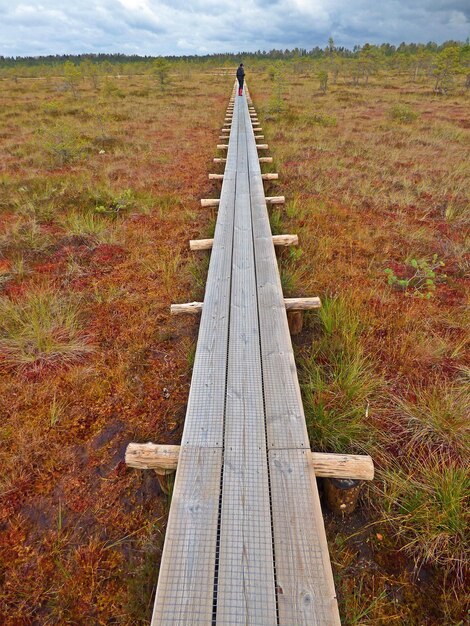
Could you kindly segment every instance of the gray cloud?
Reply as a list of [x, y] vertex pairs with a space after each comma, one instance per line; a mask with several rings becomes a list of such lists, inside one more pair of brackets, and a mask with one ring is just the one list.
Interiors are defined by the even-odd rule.
[[0, 0], [0, 55], [33, 55], [107, 51], [146, 54], [191, 54], [262, 49], [325, 46], [329, 36], [333, 36], [337, 45], [351, 47], [356, 44], [406, 41], [425, 42], [431, 40], [441, 42], [447, 39], [465, 40], [470, 34], [470, 4], [468, 0], [414, 0], [412, 6], [404, 0], [391, 0], [377, 4], [371, 0], [238, 0], [193, 0], [189, 5], [187, 0], [80, 0], [66, 5], [63, 0], [42, 0], [40, 4], [32, 0], [11, 1]]

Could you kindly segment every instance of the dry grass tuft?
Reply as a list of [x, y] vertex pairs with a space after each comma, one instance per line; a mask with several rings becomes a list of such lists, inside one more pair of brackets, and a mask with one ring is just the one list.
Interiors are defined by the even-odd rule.
[[0, 300], [0, 363], [4, 368], [11, 369], [39, 371], [47, 366], [62, 367], [82, 359], [91, 352], [92, 348], [80, 321], [80, 306], [57, 292], [48, 290], [30, 292], [24, 300], [13, 301], [3, 296]]
[[468, 512], [468, 502], [470, 495], [470, 481], [468, 469], [450, 462], [444, 457], [437, 456], [414, 464], [413, 474], [408, 474], [400, 470], [392, 470], [385, 473], [386, 488], [384, 493], [386, 510], [390, 522], [396, 530], [396, 534], [403, 542], [403, 550], [413, 557], [417, 563], [423, 562], [443, 565], [448, 570], [454, 570], [459, 576], [468, 565], [470, 554], [468, 535], [470, 528]]

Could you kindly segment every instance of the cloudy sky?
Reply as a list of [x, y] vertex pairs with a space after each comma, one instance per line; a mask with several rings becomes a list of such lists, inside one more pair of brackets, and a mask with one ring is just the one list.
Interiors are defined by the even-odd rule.
[[30, 0], [0, 0], [0, 56], [95, 52], [117, 52], [158, 55], [163, 54], [202, 54], [215, 52], [283, 48], [325, 46], [330, 35], [336, 44], [351, 47], [355, 44], [388, 42], [397, 44], [403, 41], [426, 42], [430, 40], [441, 42], [448, 39], [465, 40], [470, 34], [470, 0], [304, 0], [43, 0], [35, 3]]

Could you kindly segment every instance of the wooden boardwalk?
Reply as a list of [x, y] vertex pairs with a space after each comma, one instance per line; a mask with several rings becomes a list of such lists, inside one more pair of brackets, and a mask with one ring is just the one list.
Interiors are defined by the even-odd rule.
[[232, 97], [233, 117], [202, 314], [187, 412], [151, 625], [331, 626], [340, 624], [328, 551], [285, 308], [268, 215], [258, 154], [246, 95]]

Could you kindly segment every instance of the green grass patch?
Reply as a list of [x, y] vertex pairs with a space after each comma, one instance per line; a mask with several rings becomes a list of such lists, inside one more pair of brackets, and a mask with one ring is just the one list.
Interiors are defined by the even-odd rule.
[[391, 107], [388, 113], [389, 118], [399, 123], [406, 124], [410, 124], [415, 121], [419, 117], [419, 113], [415, 111], [410, 107], [404, 104], [397, 103]]
[[369, 451], [374, 444], [374, 432], [368, 420], [369, 404], [380, 383], [380, 377], [375, 371], [360, 342], [360, 323], [358, 317], [344, 299], [339, 297], [325, 299], [315, 319], [313, 343], [308, 357], [303, 360], [302, 386], [308, 429], [312, 447], [319, 450], [332, 452]]

